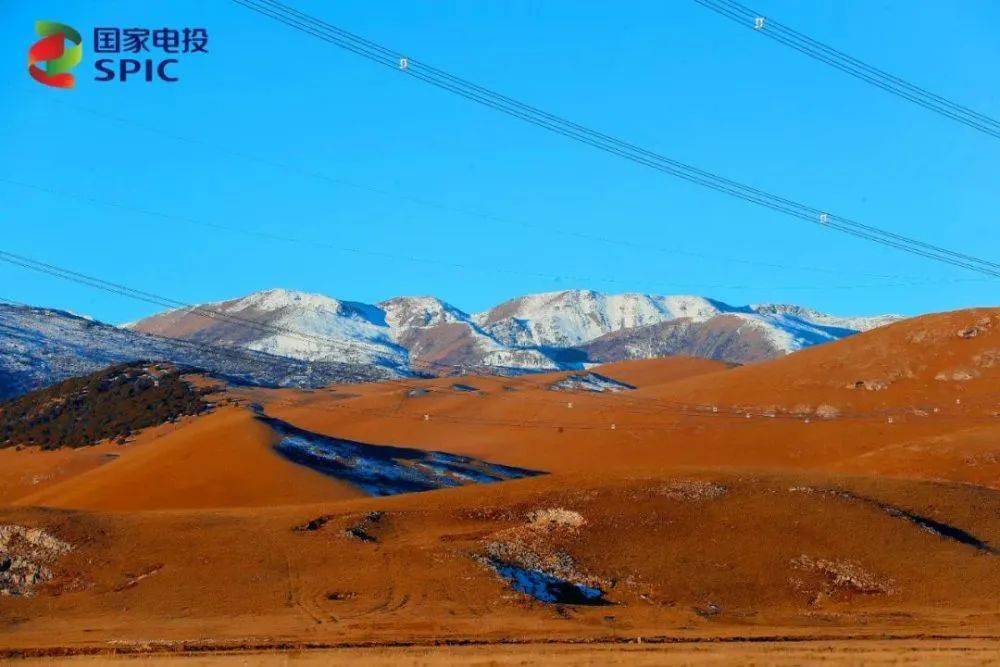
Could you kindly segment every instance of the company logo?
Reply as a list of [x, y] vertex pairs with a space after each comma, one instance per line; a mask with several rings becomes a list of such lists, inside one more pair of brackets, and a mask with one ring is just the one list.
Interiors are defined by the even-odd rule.
[[152, 29], [135, 27], [125, 28], [103, 26], [94, 28], [93, 52], [97, 54], [107, 55], [115, 57], [103, 57], [94, 63], [97, 71], [94, 80], [100, 82], [118, 81], [124, 83], [130, 80], [140, 79], [148, 83], [156, 81], [171, 83], [179, 81], [180, 60], [191, 54], [208, 54], [208, 29], [186, 27], [182, 29], [168, 27]]
[[[81, 62], [83, 53], [82, 40], [80, 33], [70, 26], [50, 21], [36, 21], [35, 31], [42, 38], [30, 47], [28, 55], [28, 67], [30, 75], [37, 81], [46, 85], [59, 88], [72, 88], [75, 84], [75, 77], [70, 71]], [[44, 70], [38, 63], [44, 63]], [[71, 43], [67, 49], [66, 41]]]

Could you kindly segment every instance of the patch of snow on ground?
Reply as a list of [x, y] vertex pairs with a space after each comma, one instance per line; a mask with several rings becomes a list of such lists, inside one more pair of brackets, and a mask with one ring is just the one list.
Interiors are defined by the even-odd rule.
[[542, 472], [496, 464], [468, 457], [448, 453], [393, 446], [374, 445], [331, 437], [303, 430], [274, 418], [258, 416], [282, 437], [276, 448], [279, 453], [294, 462], [348, 482], [372, 496], [384, 496], [433, 490], [473, 483], [485, 484], [539, 475]]
[[584, 391], [602, 393], [606, 392], [615, 393], [636, 389], [632, 386], [593, 372], [589, 372], [581, 374], [573, 374], [551, 385], [549, 389], [553, 391]]

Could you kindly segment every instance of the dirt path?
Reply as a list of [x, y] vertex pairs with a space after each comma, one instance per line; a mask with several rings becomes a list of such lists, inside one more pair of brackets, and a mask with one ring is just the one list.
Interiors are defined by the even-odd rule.
[[249, 667], [269, 667], [273, 665], [350, 665], [361, 664], [378, 666], [421, 665], [505, 666], [510, 665], [720, 665], [743, 664], [792, 665], [810, 664], [851, 665], [915, 665], [919, 664], [978, 665], [1000, 664], [1000, 640], [885, 640], [725, 643], [712, 642], [664, 645], [542, 645], [409, 648], [384, 648], [273, 652], [258, 652], [134, 657], [91, 656], [54, 659], [32, 659], [10, 663], [20, 665], [63, 664], [85, 666], [112, 664], [140, 664], [151, 667], [215, 665]]

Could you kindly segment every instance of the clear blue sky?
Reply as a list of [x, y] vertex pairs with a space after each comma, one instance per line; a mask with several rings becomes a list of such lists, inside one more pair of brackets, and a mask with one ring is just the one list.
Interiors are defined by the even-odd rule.
[[[836, 313], [919, 312], [998, 303], [999, 282], [876, 246], [708, 191], [559, 137], [393, 72], [223, 0], [118, 2], [20, 0], [0, 5], [0, 189], [4, 249], [189, 302], [211, 301], [279, 285], [368, 303], [401, 294], [435, 294], [466, 310], [481, 309], [518, 294], [575, 287], [603, 290], [701, 294], [733, 303], [794, 302]], [[714, 172], [881, 227], [994, 260], [1000, 259], [1000, 142], [924, 110], [751, 33], [692, 2], [511, 1], [471, 2], [292, 2], [303, 10], [495, 90]], [[756, 9], [866, 61], [989, 115], [1000, 118], [1000, 4], [984, 0], [964, 3], [848, 0], [805, 2], [758, 0]], [[94, 25], [208, 28], [210, 54], [183, 58], [178, 84], [96, 83], [90, 41]], [[65, 308], [117, 323], [146, 315], [156, 308], [3, 265], [0, 269], [0, 297]], [[29, 79], [24, 62], [39, 17], [69, 23], [84, 33], [86, 52], [74, 90], [48, 89]], [[105, 200], [162, 215], [100, 205], [68, 194]], [[268, 240], [253, 233], [293, 236], [316, 244]], [[185, 221], [191, 219], [249, 231], [242, 235]], [[579, 235], [620, 239], [631, 245], [602, 243]], [[49, 189], [46, 193], [4, 182], [12, 180]]]

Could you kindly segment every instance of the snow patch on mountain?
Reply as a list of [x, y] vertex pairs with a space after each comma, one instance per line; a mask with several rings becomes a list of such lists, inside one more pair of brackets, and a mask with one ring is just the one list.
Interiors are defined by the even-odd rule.
[[890, 315], [842, 317], [822, 313], [812, 309], [796, 305], [782, 304], [752, 304], [749, 308], [760, 315], [769, 316], [782, 315], [794, 317], [803, 321], [852, 332], [864, 332], [903, 319], [901, 315]]
[[572, 374], [550, 386], [549, 389], [553, 391], [583, 391], [597, 393], [618, 393], [635, 389], [633, 386], [594, 372]]
[[415, 297], [396, 297], [379, 303], [378, 307], [383, 311], [385, 322], [395, 334], [410, 328], [434, 326], [447, 323], [468, 322], [470, 318], [467, 314], [435, 297], [425, 296]]
[[[393, 340], [405, 345], [409, 351], [413, 362], [418, 364], [421, 358], [432, 353], [445, 335], [452, 340], [464, 338], [463, 358], [469, 359], [468, 367], [472, 369], [487, 366], [496, 367], [502, 371], [522, 370], [526, 371], [555, 370], [564, 367], [539, 350], [531, 348], [513, 348], [502, 343], [481, 329], [468, 314], [434, 297], [397, 297], [380, 303]], [[448, 332], [444, 335], [444, 325], [452, 325]], [[457, 334], [455, 327], [460, 327], [463, 334]]]
[[[337, 300], [326, 296], [282, 289], [270, 289], [225, 302], [202, 304], [193, 309], [181, 309], [160, 314], [128, 326], [139, 331], [169, 335], [171, 330], [179, 328], [185, 332], [184, 338], [217, 342], [284, 357], [313, 362], [339, 362], [401, 368], [408, 366], [408, 352], [393, 341], [386, 323], [384, 312], [376, 306], [355, 302]], [[162, 323], [168, 330], [160, 331]]]
[[338, 381], [372, 380], [400, 376], [400, 371], [380, 367], [325, 363], [307, 363], [287, 358], [219, 345], [209, 345], [147, 334], [106, 324], [59, 310], [0, 304], [0, 398], [17, 395], [70, 377], [84, 375], [116, 363], [144, 360], [173, 362], [177, 365], [204, 370], [237, 382], [271, 386], [316, 387]]
[[717, 302], [698, 296], [658, 296], [633, 293], [606, 295], [590, 290], [570, 290], [523, 296], [504, 303], [488, 311], [474, 315], [473, 320], [485, 331], [506, 345], [521, 347], [532, 346], [573, 347], [613, 331], [641, 326], [684, 317], [697, 321], [704, 321], [720, 312]]
[[[585, 368], [590, 348], [605, 358], [640, 358], [656, 354], [698, 353], [739, 362], [769, 358], [850, 335], [898, 319], [894, 316], [841, 318], [794, 305], [764, 304], [734, 306], [704, 297], [684, 295], [604, 294], [590, 290], [571, 290], [521, 296], [473, 316], [433, 296], [396, 297], [374, 305], [339, 300], [320, 295], [276, 289], [255, 293], [238, 299], [160, 314], [131, 325], [137, 331], [198, 341], [217, 342], [310, 362], [341, 361], [392, 369], [404, 373], [416, 368], [437, 373], [482, 372], [487, 366], [498, 372]], [[219, 314], [218, 319], [201, 315], [205, 310]]]
[[510, 300], [490, 310], [474, 315], [472, 319], [488, 334], [508, 346], [519, 347], [539, 346], [568, 347], [581, 345], [609, 333], [681, 319], [696, 323], [706, 322], [720, 315], [729, 314], [739, 316], [782, 351], [791, 352], [810, 345], [837, 339], [901, 319], [893, 315], [845, 318], [828, 315], [803, 307], [777, 304], [758, 304], [747, 306], [734, 306], [700, 296], [662, 296], [632, 293], [607, 295], [589, 290], [570, 290], [525, 296]]

